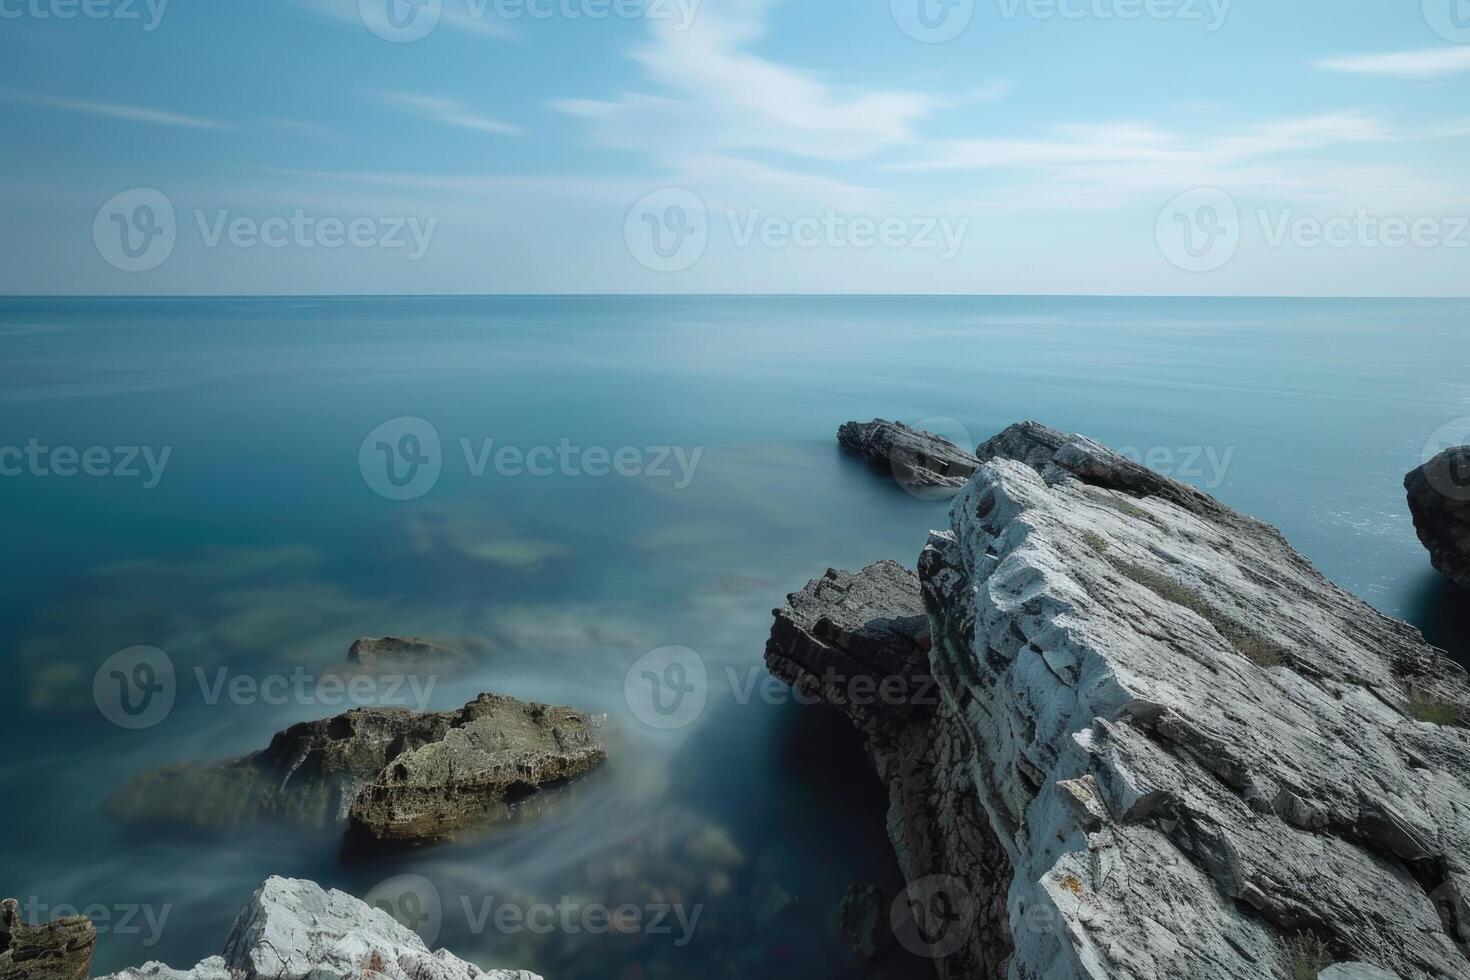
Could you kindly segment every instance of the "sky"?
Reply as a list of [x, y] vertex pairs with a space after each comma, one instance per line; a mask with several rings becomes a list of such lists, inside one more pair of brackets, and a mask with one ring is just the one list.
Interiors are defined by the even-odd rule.
[[5, 242], [0, 294], [891, 293], [1466, 296], [1470, 270], [1470, 0], [536, 0], [0, 0], [0, 220]]

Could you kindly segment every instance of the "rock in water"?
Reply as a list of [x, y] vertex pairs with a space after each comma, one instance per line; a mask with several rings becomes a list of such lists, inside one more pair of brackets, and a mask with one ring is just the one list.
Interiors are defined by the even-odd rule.
[[392, 670], [423, 672], [460, 668], [470, 663], [471, 658], [460, 650], [420, 639], [389, 636], [380, 638], [360, 638], [351, 645], [348, 654], [348, 662], [369, 671]]
[[[941, 866], [975, 894], [973, 932], [1003, 949], [1009, 978], [1256, 978], [1292, 974], [1295, 942], [1307, 934], [1353, 977], [1378, 970], [1404, 978], [1470, 976], [1470, 731], [1464, 730], [1470, 678], [1408, 626], [1390, 619], [1328, 581], [1272, 528], [1079, 437], [1027, 422], [980, 447], [983, 463], [951, 508], [952, 530], [931, 535], [918, 574], [934, 634], [928, 663], [939, 690], [934, 726], [951, 740], [931, 747], [901, 744], [883, 774], [895, 801], [905, 797], [894, 782], [922, 778], [978, 800], [976, 812], [919, 806], [941, 848]], [[954, 824], [973, 822], [970, 831], [1003, 855], [990, 883], [977, 873], [974, 853], [958, 843]], [[936, 961], [942, 977], [973, 977], [973, 942]], [[890, 829], [912, 880], [905, 822], [890, 816]]]
[[156, 962], [117, 973], [100, 980], [359, 980], [377, 975], [390, 980], [541, 980], [527, 971], [484, 970], [443, 950], [431, 953], [415, 933], [398, 923], [385, 910], [372, 908], [352, 896], [336, 890], [325, 891], [313, 882], [272, 876], [260, 887], [236, 920], [221, 956], [208, 958], [189, 971], [176, 971]]
[[845, 448], [860, 453], [873, 462], [889, 468], [896, 480], [907, 490], [922, 497], [949, 497], [968, 481], [977, 464], [975, 457], [942, 437], [895, 422], [875, 418], [871, 423], [848, 422], [839, 428], [838, 441]]
[[96, 929], [88, 916], [74, 916], [34, 925], [23, 922], [16, 899], [0, 900], [0, 980], [87, 980], [97, 937]]
[[888, 907], [880, 888], [866, 883], [855, 883], [844, 892], [838, 912], [838, 936], [858, 964], [866, 964], [876, 959], [892, 937], [887, 932]]
[[1420, 540], [1429, 551], [1434, 567], [1462, 588], [1470, 589], [1470, 445], [1445, 451], [1406, 476], [1405, 483], [1409, 505]]
[[507, 697], [485, 693], [456, 714], [442, 739], [398, 755], [356, 798], [349, 813], [354, 826], [380, 840], [429, 840], [453, 837], [456, 833], [506, 815], [510, 805], [544, 785], [581, 775], [606, 760], [599, 721], [572, 709], [523, 703]]

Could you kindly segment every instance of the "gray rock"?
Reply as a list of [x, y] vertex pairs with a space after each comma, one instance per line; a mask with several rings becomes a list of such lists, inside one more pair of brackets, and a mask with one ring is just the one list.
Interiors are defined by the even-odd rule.
[[72, 916], [47, 923], [29, 924], [22, 919], [17, 901], [13, 899], [0, 900], [0, 980], [87, 980], [97, 937], [96, 928], [87, 916]]
[[568, 708], [528, 704], [501, 695], [484, 694], [453, 715], [444, 737], [396, 756], [356, 797], [349, 812], [353, 826], [379, 840], [430, 840], [451, 838], [461, 832], [506, 816], [512, 805], [544, 785], [577, 777], [605, 761], [601, 720]]
[[838, 937], [860, 965], [875, 960], [892, 940], [888, 927], [888, 907], [882, 891], [877, 886], [865, 883], [853, 883], [844, 894], [838, 912]]
[[[975, 976], [977, 947], [999, 946], [1009, 978], [1250, 978], [1289, 973], [1292, 937], [1310, 931], [1339, 961], [1370, 965], [1407, 979], [1470, 975], [1470, 731], [1452, 724], [1470, 704], [1470, 678], [1412, 630], [1330, 583], [1272, 528], [1081, 438], [1030, 423], [1013, 427], [980, 448], [983, 464], [951, 506], [951, 531], [934, 533], [919, 562], [920, 584], [934, 634], [928, 662], [940, 693], [931, 728], [950, 742], [881, 744], [875, 757], [896, 804], [889, 828], [907, 875], [950, 873], [976, 892], [973, 941], [936, 962], [942, 977]], [[938, 854], [936, 871], [905, 859], [915, 831]], [[980, 860], [954, 827], [973, 822], [969, 837], [1000, 849], [1001, 860]], [[952, 800], [978, 799], [971, 811], [922, 801], [938, 785]]]
[[1317, 980], [1401, 980], [1398, 975], [1369, 964], [1358, 962], [1351, 962], [1331, 965], [1318, 974]]
[[258, 889], [235, 923], [221, 955], [208, 958], [189, 971], [178, 971], [156, 962], [110, 975], [100, 980], [359, 980], [376, 974], [388, 980], [541, 980], [530, 972], [505, 970], [486, 971], [443, 950], [431, 953], [417, 935], [384, 912], [338, 890], [325, 891], [313, 882], [272, 876]]
[[863, 455], [871, 461], [888, 468], [901, 486], [918, 496], [951, 497], [969, 478], [978, 463], [974, 456], [940, 436], [896, 422], [876, 419], [868, 423], [848, 422], [838, 429], [838, 442], [845, 448]]
[[1405, 476], [1405, 488], [1418, 537], [1428, 550], [1434, 567], [1460, 587], [1470, 589], [1470, 445], [1447, 450]]

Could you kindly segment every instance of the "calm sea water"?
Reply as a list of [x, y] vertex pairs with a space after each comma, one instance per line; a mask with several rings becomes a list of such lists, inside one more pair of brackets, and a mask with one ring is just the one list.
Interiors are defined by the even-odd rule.
[[[1436, 431], [1470, 416], [1470, 302], [926, 298], [590, 298], [0, 301], [0, 447], [106, 447], [93, 469], [122, 466], [118, 446], [169, 452], [153, 487], [141, 452], [136, 476], [64, 476], [29, 465], [1, 479], [7, 560], [0, 567], [0, 646], [6, 657], [5, 845], [0, 851], [0, 890], [47, 912], [64, 903], [107, 912], [95, 967], [107, 970], [158, 958], [183, 967], [219, 950], [236, 911], [267, 874], [303, 876], [359, 894], [419, 898], [417, 925], [436, 943], [483, 964], [534, 968], [552, 977], [846, 977], [832, 915], [849, 882], [896, 883], [883, 831], [884, 801], [854, 741], [832, 715], [760, 695], [760, 659], [773, 605], [828, 567], [916, 557], [928, 529], [946, 524], [944, 504], [914, 499], [834, 446], [839, 422], [884, 415], [975, 442], [1028, 417], [1120, 446], [1278, 526], [1332, 578], [1464, 657], [1465, 606], [1432, 573], [1407, 517], [1400, 481]], [[448, 710], [485, 689], [608, 713], [612, 761], [523, 820], [462, 843], [368, 856], [342, 848], [340, 834], [260, 828], [193, 832], [123, 825], [103, 811], [104, 800], [135, 773], [172, 761], [242, 755], [291, 722], [338, 713], [321, 693], [275, 705], [227, 695], [209, 704], [196, 679], [331, 673], [358, 635], [419, 634], [472, 648], [478, 665], [435, 686], [427, 706]], [[135, 731], [108, 723], [94, 699], [93, 676], [112, 653], [138, 644], [163, 649], [178, 670], [177, 704], [157, 724]], [[624, 697], [629, 665], [666, 645], [694, 649], [709, 669], [709, 704], [689, 726], [663, 731], [646, 725]], [[699, 909], [693, 927], [602, 936], [579, 928], [515, 928], [497, 909], [600, 903]], [[420, 425], [399, 419], [424, 419], [442, 447], [408, 501], [374, 491], [377, 441], [428, 459]], [[636, 475], [587, 476], [586, 448], [636, 450]], [[539, 477], [493, 457], [506, 447], [570, 455]], [[655, 466], [664, 447], [680, 447], [687, 465]]]

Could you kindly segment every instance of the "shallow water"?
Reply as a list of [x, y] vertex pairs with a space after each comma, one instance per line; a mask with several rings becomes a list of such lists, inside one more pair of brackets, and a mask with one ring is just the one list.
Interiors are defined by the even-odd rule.
[[[928, 298], [589, 298], [0, 301], [0, 446], [148, 447], [162, 466], [154, 487], [139, 453], [140, 476], [3, 476], [8, 561], [0, 569], [0, 641], [10, 662], [3, 694], [10, 733], [0, 772], [8, 793], [0, 890], [47, 911], [62, 903], [105, 907], [97, 970], [161, 959], [182, 967], [219, 950], [236, 911], [267, 874], [303, 876], [408, 910], [426, 937], [484, 965], [539, 969], [550, 977], [847, 976], [832, 922], [839, 896], [851, 881], [896, 882], [882, 828], [885, 805], [855, 742], [827, 712], [762, 695], [760, 659], [773, 605], [827, 567], [915, 557], [945, 505], [916, 499], [834, 447], [838, 422], [884, 415], [975, 442], [1024, 417], [1095, 436], [1280, 527], [1325, 573], [1390, 614], [1407, 618], [1464, 659], [1464, 606], [1430, 569], [1404, 508], [1401, 481], [1436, 432], [1470, 416], [1469, 302]], [[343, 847], [340, 833], [261, 827], [221, 832], [121, 826], [103, 801], [132, 775], [165, 762], [243, 755], [292, 722], [343, 711], [319, 685], [280, 704], [207, 691], [221, 677], [330, 676], [358, 635], [424, 635], [474, 650], [477, 667], [438, 678], [424, 706], [449, 710], [483, 689], [608, 713], [612, 760], [595, 776], [533, 802], [516, 822], [462, 843], [368, 856]], [[92, 680], [108, 656], [139, 644], [164, 650], [177, 671], [177, 703], [156, 725], [132, 731], [109, 723], [99, 710]], [[696, 650], [711, 678], [708, 705], [688, 726], [660, 731], [624, 697], [628, 668], [650, 651], [672, 645]], [[554, 908], [563, 902], [678, 906], [686, 920], [620, 934], [508, 925], [496, 910]], [[439, 478], [416, 500], [386, 499], [375, 443], [401, 448], [402, 423], [362, 445], [380, 424], [407, 416], [427, 420], [441, 441]], [[637, 449], [637, 475], [529, 474], [509, 465], [472, 471], [489, 438], [492, 447]]]

